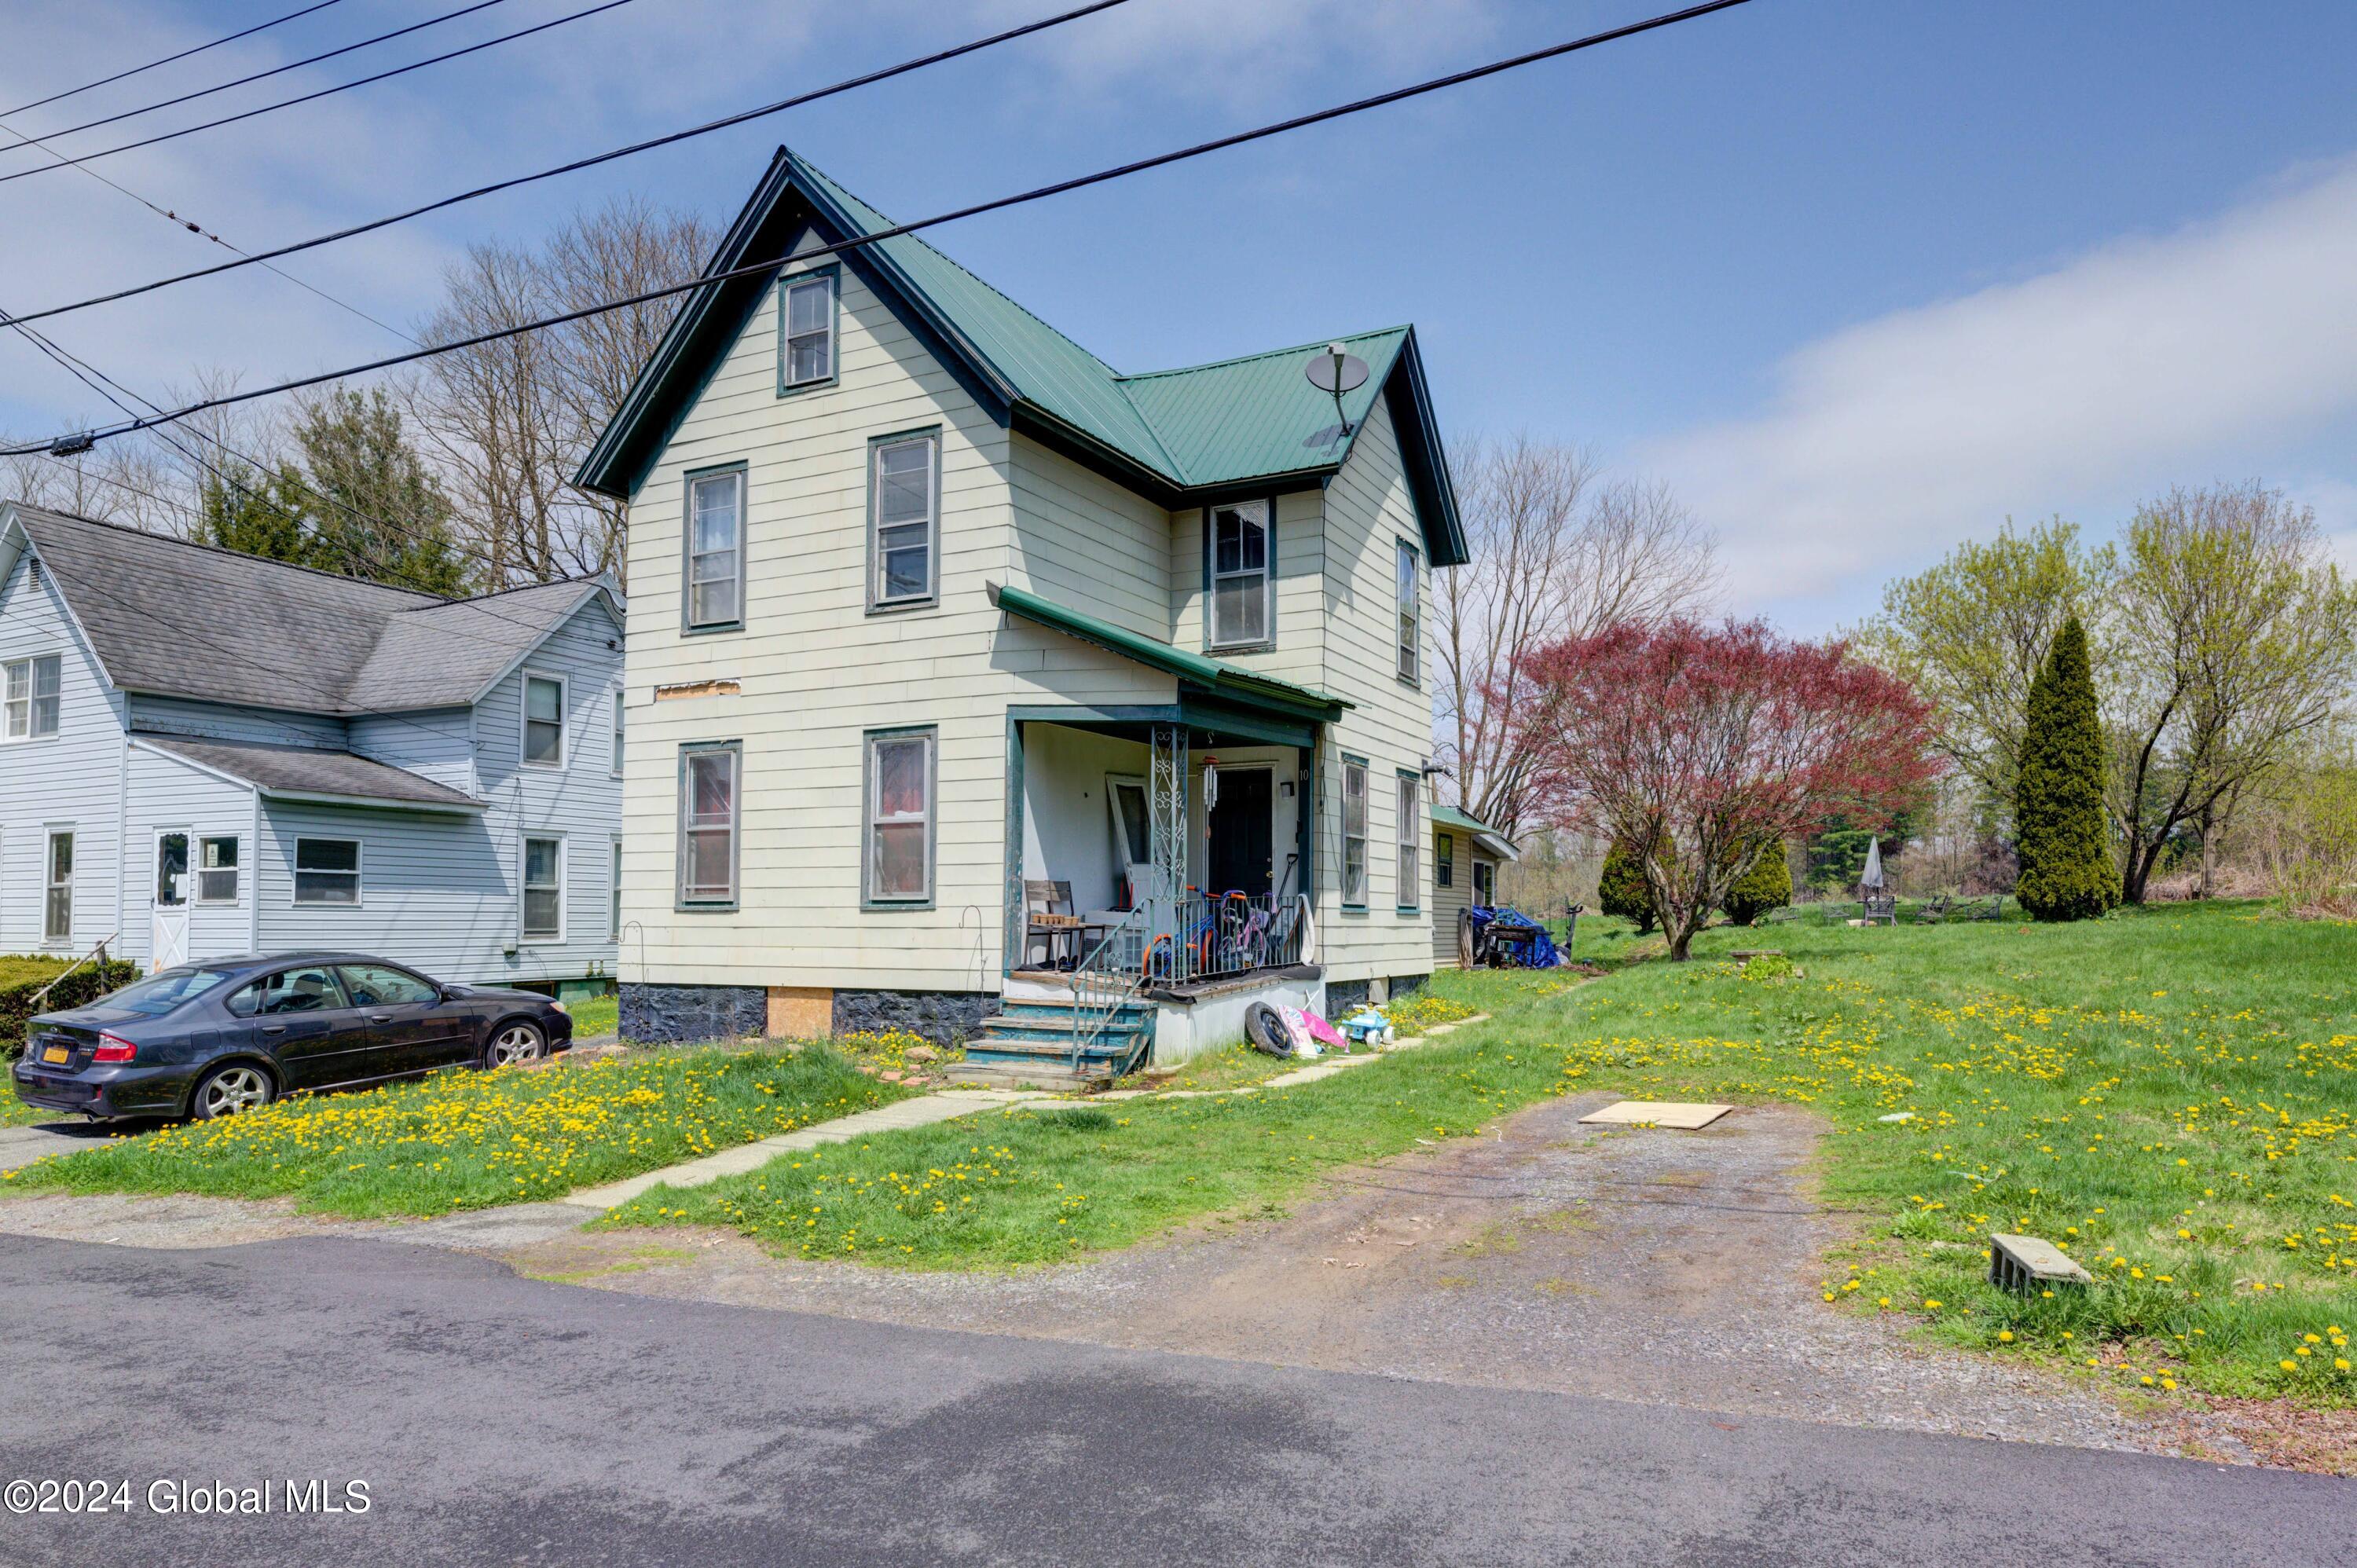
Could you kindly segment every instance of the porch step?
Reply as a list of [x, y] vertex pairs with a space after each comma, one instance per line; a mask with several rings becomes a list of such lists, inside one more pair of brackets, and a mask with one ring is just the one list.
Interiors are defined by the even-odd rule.
[[1013, 997], [1003, 1002], [1004, 1011], [984, 1020], [982, 1035], [967, 1041], [964, 1059], [951, 1075], [963, 1081], [1076, 1089], [1109, 1081], [1121, 1068], [1140, 1055], [1149, 1040], [1157, 1011], [1151, 1004], [1130, 1000], [1114, 1008], [1075, 1063], [1072, 1049], [1074, 1003], [1067, 998]]

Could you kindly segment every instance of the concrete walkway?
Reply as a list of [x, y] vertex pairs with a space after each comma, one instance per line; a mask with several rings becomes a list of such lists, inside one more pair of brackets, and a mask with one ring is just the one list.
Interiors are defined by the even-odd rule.
[[575, 1191], [559, 1201], [576, 1208], [601, 1210], [613, 1208], [658, 1186], [691, 1187], [758, 1168], [782, 1154], [843, 1142], [864, 1135], [924, 1126], [988, 1110], [1048, 1097], [1035, 1092], [958, 1089], [918, 1096], [784, 1134], [726, 1149], [707, 1156], [600, 1187]]
[[128, 1125], [99, 1123], [62, 1117], [56, 1122], [40, 1126], [0, 1127], [0, 1171], [20, 1169], [48, 1156], [99, 1147], [131, 1133], [150, 1130], [158, 1123], [144, 1122]]

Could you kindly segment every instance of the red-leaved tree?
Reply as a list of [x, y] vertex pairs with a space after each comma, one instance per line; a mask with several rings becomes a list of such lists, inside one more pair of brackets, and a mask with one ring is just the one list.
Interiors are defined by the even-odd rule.
[[1538, 650], [1523, 661], [1530, 690], [1513, 715], [1541, 763], [1542, 793], [1553, 820], [1629, 845], [1643, 868], [1673, 960], [1684, 961], [1692, 936], [1760, 856], [1822, 828], [1832, 816], [1871, 824], [1917, 795], [1939, 769], [1931, 749], [1930, 708], [1906, 683], [1851, 655], [1846, 644], [1795, 642], [1758, 621], [1713, 625], [1681, 618], [1655, 627], [1620, 626]]

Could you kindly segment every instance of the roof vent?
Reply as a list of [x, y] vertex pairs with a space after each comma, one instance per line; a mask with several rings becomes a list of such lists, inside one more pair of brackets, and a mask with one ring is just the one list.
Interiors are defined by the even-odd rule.
[[28, 563], [27, 576], [28, 585], [32, 589], [38, 590], [43, 587], [43, 570], [41, 561], [37, 557]]

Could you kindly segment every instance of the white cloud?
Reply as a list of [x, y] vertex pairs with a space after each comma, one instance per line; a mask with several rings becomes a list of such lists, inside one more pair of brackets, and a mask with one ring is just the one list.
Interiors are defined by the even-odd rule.
[[[2118, 508], [2172, 483], [2243, 478], [2357, 405], [2357, 157], [2301, 172], [2216, 219], [2159, 238], [2121, 239], [2039, 276], [1865, 322], [1800, 349], [1780, 368], [1776, 395], [1760, 414], [1660, 441], [1643, 454], [1719, 532], [1738, 596], [1749, 607], [1846, 596], [2002, 522], [2083, 508]], [[2328, 530], [2357, 526], [2348, 478], [2309, 475], [2301, 482]], [[2100, 532], [2113, 516], [2079, 516]]]

